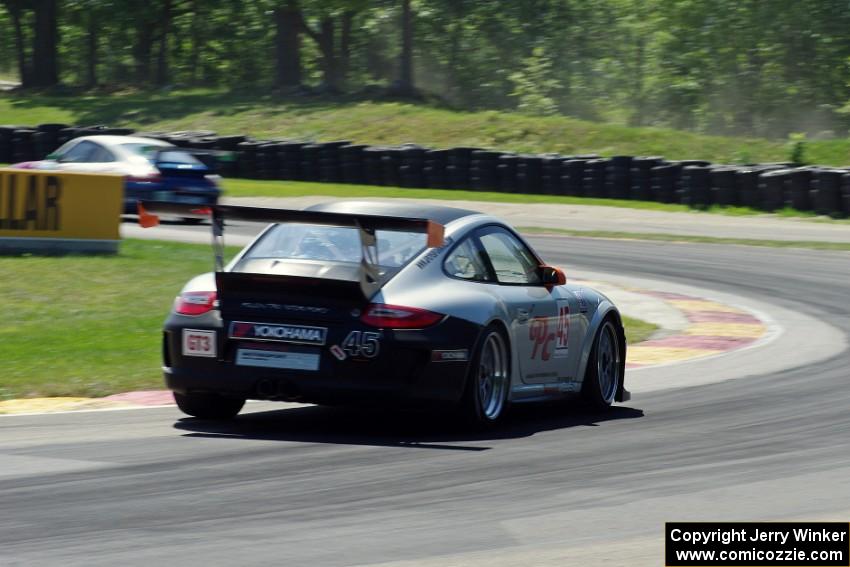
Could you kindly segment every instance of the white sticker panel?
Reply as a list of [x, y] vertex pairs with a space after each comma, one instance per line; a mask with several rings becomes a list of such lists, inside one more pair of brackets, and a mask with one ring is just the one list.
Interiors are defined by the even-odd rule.
[[237, 350], [236, 365], [283, 369], [317, 371], [319, 367], [319, 363], [320, 359], [319, 354], [250, 349], [241, 348]]

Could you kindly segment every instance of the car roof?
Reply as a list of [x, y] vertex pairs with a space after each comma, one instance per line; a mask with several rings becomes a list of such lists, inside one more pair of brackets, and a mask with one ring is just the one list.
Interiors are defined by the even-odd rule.
[[424, 218], [445, 225], [455, 220], [469, 216], [482, 214], [476, 211], [451, 207], [423, 204], [425, 203], [390, 202], [359, 200], [344, 200], [318, 204], [310, 207], [307, 210], [349, 214], [362, 214], [398, 217], [417, 218]]
[[94, 135], [77, 138], [74, 141], [88, 141], [97, 142], [107, 146], [112, 146], [124, 144], [145, 144], [153, 146], [170, 147], [173, 145], [158, 139], [132, 136], [98, 135]]

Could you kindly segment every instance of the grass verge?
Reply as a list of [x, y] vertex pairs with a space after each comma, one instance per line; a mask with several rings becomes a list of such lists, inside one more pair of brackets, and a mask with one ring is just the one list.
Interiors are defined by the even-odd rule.
[[[729, 207], [713, 206], [704, 210], [691, 208], [686, 205], [641, 201], [554, 195], [542, 195], [463, 190], [421, 189], [346, 184], [238, 179], [225, 179], [223, 185], [227, 197], [289, 197], [322, 196], [349, 198], [393, 198], [483, 201], [503, 203], [530, 204], [560, 204], [600, 206], [669, 212], [711, 213], [738, 216], [769, 215], [763, 211], [746, 207]], [[850, 224], [850, 220], [815, 217], [813, 213], [787, 208], [779, 211], [775, 214], [782, 217], [798, 217], [814, 221]]]
[[[486, 111], [464, 112], [429, 105], [320, 97], [288, 98], [247, 92], [237, 93], [216, 89], [186, 89], [169, 91], [109, 93], [76, 93], [63, 96], [16, 92], [0, 93], [0, 124], [35, 124], [47, 122], [128, 126], [146, 130], [214, 130], [221, 134], [249, 134], [257, 137], [324, 140], [347, 139], [360, 143], [385, 145], [412, 142], [433, 147], [472, 146], [519, 152], [597, 153], [604, 155], [662, 155], [670, 159], [706, 159], [718, 163], [774, 162], [788, 160], [789, 151], [786, 141], [715, 136], [663, 128], [629, 127], [617, 124], [592, 122], [564, 116], [536, 117], [509, 112]], [[807, 141], [806, 156], [813, 163], [838, 166], [850, 163], [850, 139]]]
[[[163, 388], [160, 367], [160, 328], [176, 293], [191, 276], [211, 269], [209, 246], [142, 240], [124, 240], [118, 256], [0, 257], [0, 272], [14, 276], [0, 279], [0, 296], [3, 300], [4, 321], [0, 329], [0, 399], [49, 396], [72, 396], [97, 397], [125, 391]], [[628, 318], [625, 323], [630, 344], [643, 340], [656, 329], [652, 324]]]
[[150, 241], [125, 240], [118, 256], [0, 257], [0, 271], [10, 277], [0, 278], [0, 295], [4, 308], [4, 320], [0, 330], [0, 399], [41, 396], [101, 396], [123, 391], [163, 387], [160, 369], [160, 329], [175, 295], [189, 278], [212, 267], [209, 246]]
[[626, 335], [627, 345], [633, 345], [645, 341], [659, 328], [655, 325], [646, 321], [624, 316], [622, 317]]
[[549, 228], [530, 227], [516, 227], [520, 232], [528, 234], [546, 235], [547, 234], [572, 236], [576, 237], [628, 240], [660, 241], [678, 243], [696, 243], [753, 246], [780, 248], [795, 248], [837, 251], [850, 251], [850, 242], [791, 241], [773, 240], [762, 240], [678, 235], [659, 233], [641, 233], [606, 231], [589, 231]]

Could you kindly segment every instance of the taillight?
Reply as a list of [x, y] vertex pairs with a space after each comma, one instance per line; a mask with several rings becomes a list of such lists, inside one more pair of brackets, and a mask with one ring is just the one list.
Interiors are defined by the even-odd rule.
[[384, 304], [370, 304], [361, 317], [362, 323], [375, 327], [397, 329], [419, 329], [431, 326], [441, 321], [445, 315], [418, 308]]
[[177, 314], [195, 316], [203, 314], [217, 308], [217, 292], [213, 291], [202, 291], [200, 292], [186, 292], [182, 293], [175, 299], [174, 310]]
[[152, 174], [138, 176], [130, 175], [126, 177], [126, 182], [143, 183], [158, 183], [162, 182], [162, 177], [160, 173], [150, 173]]

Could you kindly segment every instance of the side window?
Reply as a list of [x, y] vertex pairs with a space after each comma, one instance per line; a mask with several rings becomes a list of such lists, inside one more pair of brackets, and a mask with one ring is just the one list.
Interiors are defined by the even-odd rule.
[[489, 281], [490, 279], [484, 259], [480, 250], [472, 238], [467, 238], [456, 246], [454, 250], [449, 255], [444, 262], [444, 268], [447, 274], [453, 277], [463, 279], [475, 281]]
[[79, 143], [60, 156], [60, 161], [67, 163], [87, 163], [92, 161], [91, 159], [96, 150], [99, 148], [95, 143], [84, 141]]
[[97, 147], [89, 158], [89, 161], [95, 163], [108, 163], [116, 161], [111, 151], [101, 146], [97, 146]]
[[539, 266], [537, 261], [531, 252], [516, 238], [505, 230], [498, 228], [491, 228], [479, 236], [481, 242], [493, 267], [498, 282], [508, 284], [524, 284], [535, 285], [541, 283]]

